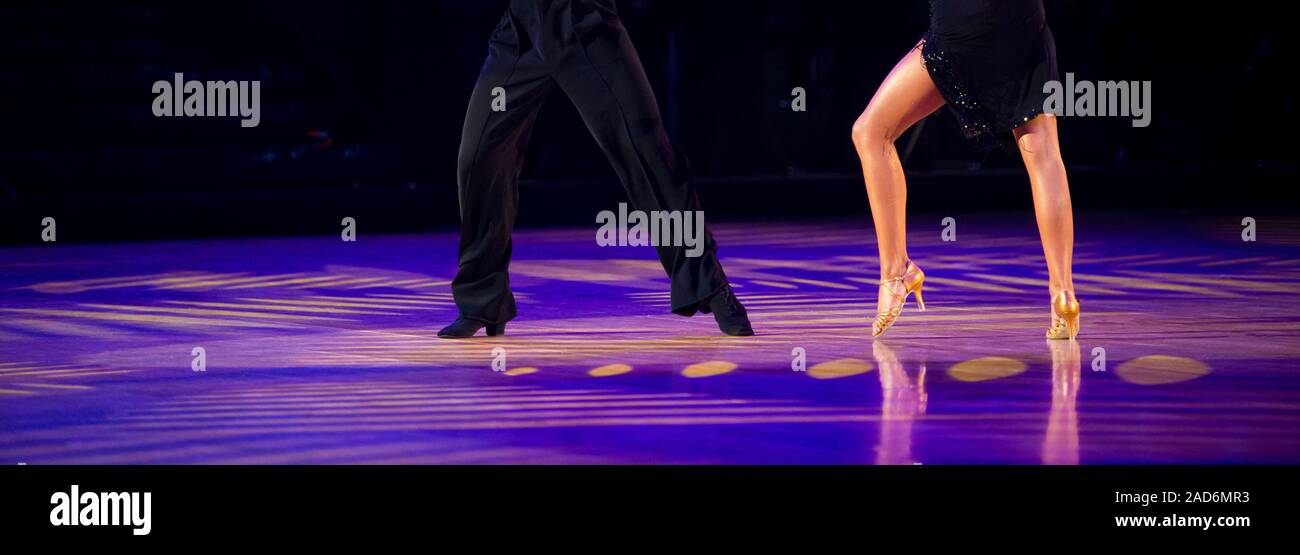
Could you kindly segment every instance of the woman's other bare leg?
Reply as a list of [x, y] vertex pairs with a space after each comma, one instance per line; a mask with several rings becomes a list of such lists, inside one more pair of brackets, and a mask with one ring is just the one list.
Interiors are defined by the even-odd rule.
[[[944, 105], [944, 100], [932, 81], [921, 59], [920, 48], [913, 48], [894, 68], [881, 84], [866, 109], [853, 126], [852, 137], [861, 161], [878, 243], [882, 280], [893, 278], [903, 274], [908, 258], [905, 231], [906, 186], [904, 173], [894, 143], [904, 131]], [[897, 304], [897, 299], [881, 289], [878, 300], [878, 312]]]
[[1049, 293], [1053, 300], [1061, 290], [1073, 291], [1072, 270], [1072, 256], [1074, 237], [1072, 207], [1068, 181], [1059, 146], [1056, 116], [1045, 113], [1014, 130], [1015, 137], [1030, 179], [1036, 216], [1049, 273]]

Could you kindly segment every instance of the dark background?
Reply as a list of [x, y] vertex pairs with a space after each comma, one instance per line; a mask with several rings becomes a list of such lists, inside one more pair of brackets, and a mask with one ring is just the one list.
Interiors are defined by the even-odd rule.
[[[336, 233], [342, 216], [353, 216], [366, 232], [453, 229], [456, 224], [455, 164], [464, 107], [505, 0], [350, 2], [259, 2], [5, 3], [0, 14], [0, 242], [38, 242], [41, 217], [57, 216], [61, 241], [144, 240], [209, 236]], [[800, 0], [621, 0], [619, 8], [657, 93], [670, 134], [690, 157], [710, 219], [866, 217], [866, 199], [848, 131], [879, 82], [927, 28], [927, 2]], [[1062, 70], [1085, 80], [1153, 81], [1152, 126], [1132, 129], [1128, 118], [1064, 118], [1060, 130], [1076, 205], [1083, 212], [1290, 213], [1295, 200], [1298, 108], [1293, 79], [1297, 48], [1280, 3], [1203, 4], [1109, 0], [1046, 0]], [[524, 173], [521, 225], [589, 225], [595, 213], [624, 199], [609, 166], [562, 93], [551, 100], [542, 113]], [[943, 111], [927, 120], [907, 158], [912, 210], [984, 212], [1031, 210], [1028, 187], [1018, 159], [977, 150], [961, 138], [950, 115]], [[261, 126], [243, 129], [236, 118], [154, 118], [151, 85], [178, 72], [193, 80], [261, 80]], [[808, 90], [808, 112], [795, 114], [787, 106], [793, 86]]]

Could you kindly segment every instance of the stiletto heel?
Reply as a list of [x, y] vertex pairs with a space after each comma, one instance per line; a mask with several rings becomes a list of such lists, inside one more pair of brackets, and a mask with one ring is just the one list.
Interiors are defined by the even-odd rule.
[[[918, 305], [924, 311], [924, 304], [922, 300], [921, 293], [925, 276], [923, 272], [913, 262], [908, 261], [903, 274], [893, 278], [881, 281], [880, 285], [889, 293], [899, 300], [899, 306], [887, 309], [884, 313], [878, 313], [873, 325], [873, 337], [878, 337], [890, 328], [898, 318], [909, 294], [916, 294]], [[904, 287], [904, 292], [900, 294], [889, 288], [892, 283], [901, 283]]]
[[486, 334], [489, 336], [497, 336], [505, 334], [505, 323], [501, 323], [499, 324], [489, 324], [485, 326], [486, 330]]
[[1063, 290], [1052, 300], [1052, 322], [1046, 335], [1047, 339], [1060, 340], [1075, 340], [1080, 330], [1080, 305], [1072, 290]]

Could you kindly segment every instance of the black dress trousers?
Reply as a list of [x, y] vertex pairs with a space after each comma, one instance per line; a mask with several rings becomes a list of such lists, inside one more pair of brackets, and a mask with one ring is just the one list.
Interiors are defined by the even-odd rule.
[[[667, 139], [655, 98], [635, 50], [618, 17], [613, 0], [512, 0], [506, 13], [489, 40], [489, 52], [474, 89], [466, 115], [458, 161], [458, 184], [462, 227], [458, 272], [451, 286], [461, 316], [488, 323], [502, 323], [515, 318], [516, 308], [508, 273], [518, 196], [518, 176], [540, 106], [557, 88], [570, 98], [624, 185], [634, 210], [700, 211], [687, 160]], [[727, 282], [716, 255], [716, 245], [706, 226], [702, 255], [688, 258], [684, 246], [659, 246], [656, 251], [671, 281], [671, 311], [688, 317]], [[505, 110], [493, 110], [497, 87], [504, 91]]]

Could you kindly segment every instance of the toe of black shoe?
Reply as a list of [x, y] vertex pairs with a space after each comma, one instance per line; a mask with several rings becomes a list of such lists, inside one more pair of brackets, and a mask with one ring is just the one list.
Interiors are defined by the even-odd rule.
[[482, 326], [472, 321], [464, 319], [458, 319], [438, 332], [438, 337], [443, 338], [460, 339], [473, 337]]

